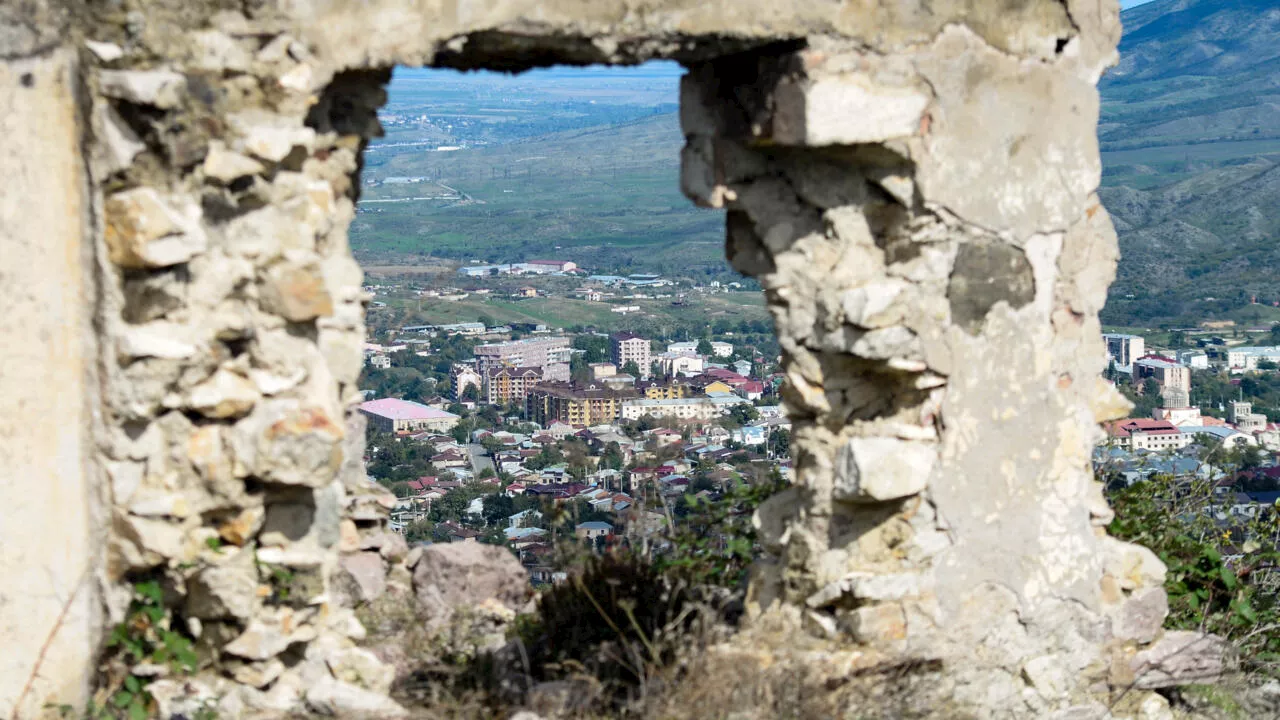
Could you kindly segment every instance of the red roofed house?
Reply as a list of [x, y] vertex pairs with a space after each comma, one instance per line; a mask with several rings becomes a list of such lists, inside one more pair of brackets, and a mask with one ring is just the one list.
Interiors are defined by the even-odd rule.
[[1193, 433], [1185, 433], [1168, 421], [1142, 418], [1133, 418], [1107, 424], [1109, 443], [1135, 450], [1161, 450], [1180, 449], [1190, 444], [1194, 438]]
[[459, 416], [418, 403], [395, 398], [384, 398], [363, 403], [359, 406], [359, 410], [368, 417], [370, 422], [377, 430], [394, 433], [410, 431], [432, 430], [438, 432], [447, 432], [457, 425]]

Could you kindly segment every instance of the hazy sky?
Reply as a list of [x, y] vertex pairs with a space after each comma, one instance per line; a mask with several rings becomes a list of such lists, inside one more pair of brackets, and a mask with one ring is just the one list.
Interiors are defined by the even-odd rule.
[[1145, 4], [1152, 0], [1121, 0], [1121, 4], [1122, 8], [1126, 9], [1140, 5]]

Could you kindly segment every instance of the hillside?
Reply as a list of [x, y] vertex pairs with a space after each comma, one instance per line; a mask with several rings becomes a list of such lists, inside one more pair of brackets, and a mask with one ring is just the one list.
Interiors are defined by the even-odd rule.
[[[372, 146], [366, 158], [364, 197], [351, 237], [362, 263], [397, 264], [435, 258], [506, 261], [561, 254], [600, 272], [655, 271], [711, 279], [732, 276], [722, 257], [722, 214], [692, 207], [678, 191], [680, 135], [674, 109], [679, 68], [672, 65], [508, 76], [430, 71], [398, 72], [390, 93], [387, 139]], [[1185, 324], [1242, 310], [1254, 296], [1265, 302], [1280, 301], [1280, 285], [1271, 281], [1280, 265], [1280, 142], [1280, 8], [1274, 0], [1158, 0], [1123, 12], [1122, 60], [1100, 83], [1103, 100], [1099, 133], [1104, 169], [1101, 197], [1115, 218], [1123, 256], [1104, 318], [1111, 324]], [[457, 146], [454, 152], [433, 151], [438, 145]]]
[[1104, 101], [1099, 133], [1104, 160], [1104, 186], [1100, 195], [1115, 219], [1123, 258], [1105, 317], [1109, 322], [1183, 323], [1225, 314], [1246, 304], [1254, 296], [1265, 303], [1280, 299], [1280, 287], [1272, 281], [1280, 259], [1274, 240], [1280, 228], [1280, 40], [1280, 9], [1270, 0], [1160, 0], [1123, 12], [1122, 61], [1100, 83]]

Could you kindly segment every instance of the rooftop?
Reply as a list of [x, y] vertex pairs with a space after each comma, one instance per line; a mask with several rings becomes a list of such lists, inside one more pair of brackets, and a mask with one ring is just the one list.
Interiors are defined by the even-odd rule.
[[457, 415], [419, 403], [396, 398], [384, 398], [363, 403], [358, 408], [365, 412], [394, 420], [422, 420], [457, 419]]

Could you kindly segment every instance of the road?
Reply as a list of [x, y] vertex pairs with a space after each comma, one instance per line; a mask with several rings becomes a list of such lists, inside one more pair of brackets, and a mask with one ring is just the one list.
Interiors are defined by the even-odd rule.
[[495, 469], [493, 462], [482, 445], [478, 444], [469, 444], [467, 447], [473, 472], [478, 477], [485, 468]]

